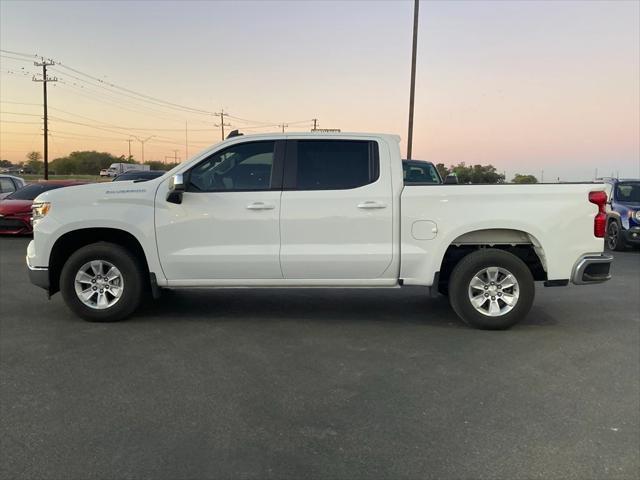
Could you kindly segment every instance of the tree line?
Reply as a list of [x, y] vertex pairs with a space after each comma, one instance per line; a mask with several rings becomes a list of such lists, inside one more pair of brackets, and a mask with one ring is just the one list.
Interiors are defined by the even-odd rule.
[[[496, 168], [492, 165], [482, 165], [478, 164], [472, 165], [467, 165], [464, 161], [456, 165], [452, 165], [448, 167], [441, 163], [436, 164], [436, 167], [443, 179], [449, 175], [456, 175], [460, 184], [499, 184], [506, 183], [506, 178], [504, 174], [498, 172]], [[533, 175], [525, 175], [517, 173], [509, 183], [526, 184], [538, 183], [537, 178]]]
[[[141, 164], [132, 157], [115, 156], [107, 152], [87, 151], [75, 151], [64, 157], [57, 158], [49, 162], [49, 173], [52, 175], [98, 175], [101, 169], [106, 169], [113, 163], [124, 163]], [[44, 164], [40, 152], [35, 151], [27, 153], [25, 161], [18, 164], [14, 164], [6, 160], [0, 160], [0, 168], [13, 169], [20, 169], [23, 173], [40, 174], [44, 173]], [[178, 164], [175, 163], [165, 163], [158, 161], [145, 161], [144, 164], [149, 165], [152, 170], [169, 170]]]

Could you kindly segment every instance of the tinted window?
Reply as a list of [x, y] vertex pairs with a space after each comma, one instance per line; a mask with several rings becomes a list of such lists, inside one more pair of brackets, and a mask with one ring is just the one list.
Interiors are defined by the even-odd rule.
[[263, 142], [254, 142], [235, 145], [213, 155], [192, 169], [189, 174], [188, 191], [229, 191], [270, 190], [273, 173], [275, 142], [269, 140]]
[[0, 178], [0, 193], [3, 193], [12, 192], [16, 190], [12, 180], [9, 178]]
[[437, 184], [441, 183], [440, 178], [435, 167], [431, 163], [425, 162], [417, 162], [413, 161], [411, 162], [405, 161], [403, 164], [403, 169], [404, 183], [408, 185], [413, 184], [423, 184], [428, 183]]
[[377, 143], [366, 141], [316, 140], [299, 140], [297, 144], [297, 156], [295, 182], [297, 190], [332, 190], [356, 188], [376, 181], [379, 175]]
[[28, 185], [16, 191], [7, 197], [5, 199], [20, 200], [32, 200], [36, 198], [39, 194], [49, 190], [60, 188], [66, 185], [52, 184], [31, 184], [33, 185]]
[[619, 183], [616, 188], [616, 193], [615, 197], [619, 202], [624, 203], [640, 203], [640, 183]]

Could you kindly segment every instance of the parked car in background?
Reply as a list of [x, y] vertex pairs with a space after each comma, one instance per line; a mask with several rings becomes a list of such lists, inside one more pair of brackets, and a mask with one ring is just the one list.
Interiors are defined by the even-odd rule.
[[150, 170], [148, 171], [130, 171], [119, 175], [115, 177], [112, 181], [130, 181], [132, 180], [138, 182], [145, 181], [160, 177], [166, 173], [166, 171], [158, 170]]
[[417, 160], [403, 160], [403, 177], [405, 185], [435, 184], [439, 184], [443, 183], [442, 179], [437, 169], [433, 163], [427, 161]]
[[10, 194], [21, 188], [25, 186], [25, 182], [22, 178], [14, 176], [1, 174], [0, 177], [0, 199], [4, 198]]
[[614, 250], [622, 250], [628, 246], [640, 247], [640, 179], [610, 179], [606, 180], [612, 187], [607, 210], [607, 233], [606, 242], [609, 249]]
[[108, 169], [101, 169], [99, 173], [99, 176], [102, 177], [109, 176]]
[[116, 176], [129, 171], [150, 171], [150, 165], [144, 165], [132, 163], [113, 163], [107, 170], [107, 176], [112, 177], [116, 177]]
[[23, 235], [27, 235], [32, 233], [32, 228], [31, 221], [33, 200], [40, 194], [51, 190], [74, 185], [80, 185], [87, 182], [69, 181], [51, 181], [49, 182], [41, 182], [27, 185], [20, 189], [10, 194], [0, 201], [0, 234]]

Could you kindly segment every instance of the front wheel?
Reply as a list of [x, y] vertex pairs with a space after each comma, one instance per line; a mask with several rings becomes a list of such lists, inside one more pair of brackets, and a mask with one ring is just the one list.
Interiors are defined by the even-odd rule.
[[121, 320], [132, 314], [139, 305], [143, 292], [143, 275], [138, 261], [128, 250], [119, 245], [105, 242], [100, 242], [82, 247], [69, 257], [62, 270], [60, 278], [60, 290], [66, 304], [75, 313], [86, 320], [96, 322], [109, 322]]
[[494, 330], [507, 329], [522, 320], [530, 310], [535, 296], [535, 287], [533, 277], [527, 265], [515, 255], [498, 249], [482, 249], [469, 254], [458, 263], [451, 274], [449, 285], [450, 303], [455, 312], [465, 323], [477, 328]]
[[610, 250], [615, 251], [619, 251], [624, 250], [624, 246], [623, 241], [621, 237], [621, 231], [620, 226], [616, 220], [612, 220], [609, 224], [607, 228], [607, 235], [606, 240], [607, 246]]

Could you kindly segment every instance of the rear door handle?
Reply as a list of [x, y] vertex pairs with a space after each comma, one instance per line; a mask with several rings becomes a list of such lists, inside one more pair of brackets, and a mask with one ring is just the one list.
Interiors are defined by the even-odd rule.
[[357, 205], [358, 208], [363, 209], [379, 209], [386, 208], [387, 205], [385, 203], [374, 201], [365, 201]]
[[248, 205], [247, 205], [246, 209], [251, 210], [271, 210], [275, 208], [275, 205], [271, 204], [267, 204], [263, 202], [255, 202]]

